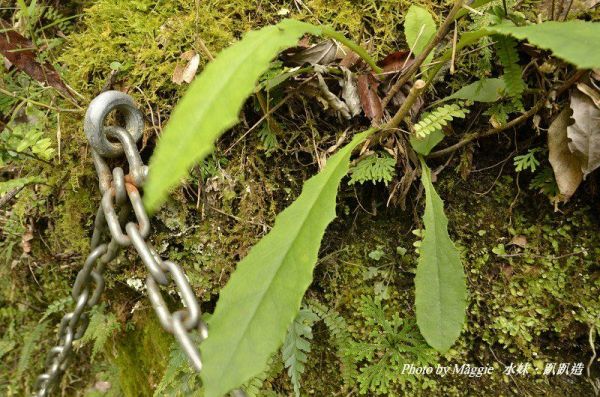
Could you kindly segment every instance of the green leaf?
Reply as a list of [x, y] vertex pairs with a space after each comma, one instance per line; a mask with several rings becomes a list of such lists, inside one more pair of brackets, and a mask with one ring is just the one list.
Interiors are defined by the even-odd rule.
[[38, 177], [26, 177], [22, 178], [18, 178], [12, 179], [5, 181], [0, 181], [0, 196], [10, 191], [26, 186], [30, 184], [43, 182], [43, 179]]
[[415, 5], [412, 5], [406, 13], [404, 25], [404, 30], [408, 46], [412, 50], [414, 55], [417, 56], [421, 53], [436, 33], [436, 24], [431, 15], [426, 9]]
[[243, 39], [221, 52], [215, 60], [206, 66], [205, 70], [193, 82], [184, 96], [174, 110], [151, 159], [148, 179], [145, 186], [144, 202], [149, 211], [155, 210], [165, 199], [169, 190], [187, 176], [188, 168], [208, 155], [214, 148], [214, 143], [223, 132], [237, 123], [240, 110], [245, 101], [253, 92], [255, 84], [262, 73], [268, 69], [270, 62], [281, 50], [295, 45], [300, 37], [307, 33], [321, 35], [321, 28], [295, 20], [284, 20], [278, 24], [247, 33]]
[[496, 33], [513, 36], [518, 39], [525, 40], [540, 48], [550, 50], [556, 56], [581, 68], [589, 69], [600, 68], [600, 23], [577, 20], [562, 22], [551, 21], [533, 25], [523, 26], [516, 26], [506, 23], [486, 28]]
[[516, 47], [517, 43], [512, 37], [495, 36], [496, 42], [495, 46], [498, 57], [503, 67], [504, 71], [503, 79], [505, 84], [506, 90], [509, 96], [519, 98], [525, 89], [526, 85], [522, 78], [522, 70], [519, 64], [519, 56]]
[[282, 343], [288, 328], [299, 311], [302, 297], [312, 280], [312, 273], [317, 261], [320, 243], [328, 224], [334, 219], [337, 191], [341, 180], [348, 171], [351, 152], [373, 131], [369, 130], [355, 136], [351, 142], [330, 158], [321, 172], [306, 182], [300, 195], [291, 205], [278, 215], [271, 231], [256, 244], [239, 264], [221, 293], [214, 314], [209, 321], [210, 337], [200, 346], [205, 365], [202, 374], [206, 397], [220, 396], [237, 387], [253, 376], [261, 372], [270, 356]]
[[300, 397], [301, 377], [305, 370], [305, 365], [308, 360], [308, 355], [311, 351], [311, 340], [313, 339], [312, 326], [319, 318], [316, 314], [309, 309], [304, 308], [300, 311], [288, 329], [282, 349], [282, 358], [293, 386], [295, 396]]
[[467, 291], [464, 272], [459, 253], [449, 236], [447, 228], [448, 221], [445, 215], [442, 201], [435, 190], [431, 181], [430, 170], [421, 157], [422, 171], [422, 182], [424, 186], [426, 195], [426, 203], [423, 221], [425, 228], [424, 237], [420, 247], [420, 254], [415, 279], [415, 298], [417, 321], [420, 331], [430, 346], [442, 353], [446, 352], [453, 344], [460, 335], [465, 320], [466, 300]]
[[411, 135], [410, 142], [414, 150], [418, 153], [425, 156], [429, 154], [434, 147], [440, 142], [442, 141], [445, 136], [442, 131], [438, 129], [429, 134], [423, 138], [420, 139], [416, 137]]
[[[469, 5], [471, 9], [476, 9], [485, 5], [495, 0], [473, 0]], [[456, 15], [455, 20], [460, 18], [470, 12], [467, 8], [462, 8]]]
[[503, 79], [497, 78], [485, 78], [464, 87], [448, 97], [444, 98], [444, 100], [457, 99], [462, 99], [477, 102], [485, 102], [489, 103], [496, 102], [501, 98], [506, 87]]
[[415, 136], [419, 139], [425, 138], [428, 135], [438, 130], [440, 130], [455, 118], [464, 118], [469, 111], [469, 110], [464, 107], [462, 103], [455, 104], [445, 105], [436, 108], [430, 112], [423, 114], [419, 122], [414, 125], [414, 130]]

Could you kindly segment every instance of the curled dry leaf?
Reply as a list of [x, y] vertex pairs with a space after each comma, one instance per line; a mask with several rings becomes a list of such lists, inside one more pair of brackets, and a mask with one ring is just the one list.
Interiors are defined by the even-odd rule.
[[341, 68], [344, 73], [344, 79], [339, 83], [342, 87], [342, 97], [347, 105], [352, 116], [353, 117], [359, 115], [361, 111], [361, 106], [358, 91], [356, 79], [353, 73], [347, 68], [341, 66]]
[[336, 43], [332, 40], [327, 40], [316, 44], [308, 48], [301, 49], [284, 57], [287, 62], [300, 66], [306, 64], [317, 65], [327, 65], [333, 62], [336, 58], [337, 51], [338, 51]]
[[580, 159], [569, 149], [569, 144], [567, 134], [567, 130], [570, 120], [571, 111], [569, 107], [565, 107], [551, 124], [548, 131], [549, 161], [553, 169], [556, 181], [562, 198], [566, 201], [573, 195], [583, 179], [583, 173], [581, 167]]
[[5, 58], [5, 65], [9, 63], [27, 74], [36, 81], [50, 85], [66, 95], [73, 98], [72, 93], [62, 80], [60, 76], [53, 66], [48, 62], [41, 64], [36, 60], [37, 54], [36, 48], [32, 42], [15, 31], [9, 23], [0, 18], [0, 28], [4, 31], [0, 35], [0, 52]]
[[321, 93], [326, 101], [326, 104], [334, 110], [340, 113], [344, 118], [348, 119], [352, 118], [348, 105], [334, 94], [330, 90], [321, 74], [317, 72], [318, 81], [318, 85]]
[[359, 75], [357, 79], [358, 83], [358, 92], [363, 111], [368, 119], [380, 119], [383, 113], [382, 103], [377, 91], [380, 82], [371, 74], [365, 74], [363, 75]]
[[579, 158], [581, 169], [584, 177], [600, 166], [600, 110], [594, 103], [590, 97], [577, 90], [572, 90], [570, 106], [573, 112], [574, 124], [567, 127], [567, 137], [571, 140], [568, 144], [570, 150]]
[[509, 244], [518, 246], [522, 248], [526, 248], [528, 244], [528, 240], [527, 240], [526, 236], [522, 235], [515, 235]]
[[173, 72], [172, 81], [176, 84], [180, 85], [184, 82], [191, 83], [196, 74], [197, 70], [199, 66], [200, 58], [199, 54], [192, 50], [187, 51], [180, 56], [181, 59], [188, 61], [185, 67], [178, 64]]
[[600, 94], [599, 90], [595, 89], [584, 83], [578, 83], [577, 85], [577, 89], [588, 96], [594, 103], [596, 107], [600, 108]]
[[388, 55], [382, 60], [378, 64], [383, 70], [384, 73], [390, 73], [399, 72], [411, 66], [414, 61], [413, 56], [409, 57], [410, 52], [405, 50], [401, 50], [395, 52]]

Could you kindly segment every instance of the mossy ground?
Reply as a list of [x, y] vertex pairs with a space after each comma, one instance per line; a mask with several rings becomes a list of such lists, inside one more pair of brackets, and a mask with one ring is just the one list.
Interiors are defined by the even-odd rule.
[[[458, 344], [439, 362], [493, 365], [500, 369], [510, 362], [586, 362], [592, 354], [587, 340], [590, 327], [599, 327], [600, 305], [598, 298], [598, 218], [584, 193], [555, 212], [544, 196], [527, 189], [526, 176], [492, 166], [511, 152], [485, 146], [475, 151], [474, 167], [481, 170], [464, 180], [449, 166], [439, 176], [437, 187], [446, 204], [452, 236], [462, 250], [470, 290], [467, 326]], [[115, 87], [133, 95], [148, 118], [142, 155], [149, 158], [156, 134], [185, 90], [170, 79], [182, 53], [191, 49], [201, 54], [202, 65], [208, 60], [204, 44], [213, 55], [249, 30], [289, 16], [313, 22], [332, 24], [379, 57], [404, 46], [401, 26], [403, 16], [412, 2], [363, 0], [255, 1], [98, 0], [84, 2], [83, 16], [57, 56], [64, 79], [89, 101], [112, 78]], [[303, 181], [317, 170], [313, 147], [331, 147], [341, 127], [338, 119], [324, 115], [318, 107], [300, 102], [289, 105], [305, 107], [306, 116], [278, 115], [276, 120], [284, 129], [280, 149], [267, 157], [256, 134], [236, 144], [238, 136], [259, 118], [250, 102], [244, 123], [224, 136], [213, 158], [193, 172], [195, 176], [153, 220], [155, 246], [163, 256], [182, 263], [205, 309], [211, 310], [234, 265], [268, 229], [276, 214], [297, 196]], [[41, 167], [49, 179], [48, 186], [23, 191], [13, 209], [15, 242], [3, 273], [1, 318], [11, 323], [1, 328], [8, 335], [30, 330], [49, 304], [65, 297], [85, 255], [98, 199], [96, 181], [81, 126], [81, 114], [60, 117], [61, 147], [60, 167]], [[405, 211], [385, 205], [390, 191], [382, 185], [352, 187], [344, 183], [338, 208], [339, 217], [328, 230], [309, 296], [338, 311], [347, 322], [353, 339], [364, 340], [365, 331], [355, 305], [362, 295], [379, 296], [402, 318], [413, 318], [413, 277], [416, 261], [414, 230], [419, 229], [417, 191], [411, 197], [415, 203]], [[145, 295], [131, 286], [145, 278], [144, 267], [130, 252], [108, 268], [106, 301], [124, 326], [106, 347], [104, 360], [88, 365], [85, 345], [61, 385], [64, 395], [95, 394], [94, 381], [108, 379], [116, 395], [134, 396], [149, 395], [162, 376], [171, 338], [158, 328]], [[394, 389], [389, 394], [404, 392], [409, 395], [518, 395], [583, 396], [592, 393], [584, 377], [506, 377], [499, 374], [485, 378], [418, 378], [416, 384]], [[324, 325], [316, 324], [313, 348], [302, 384], [307, 395], [356, 394], [358, 388], [342, 384], [339, 360]], [[33, 362], [23, 379], [3, 379], [5, 395], [21, 395], [29, 390], [34, 374], [42, 367], [41, 351], [51, 345], [51, 326], [36, 350]], [[289, 380], [282, 370], [268, 379], [266, 387], [288, 396], [292, 391]], [[22, 256], [18, 241], [29, 226], [34, 230], [31, 252]], [[449, 2], [422, 3], [439, 16]], [[527, 244], [510, 244], [515, 236], [524, 236]], [[16, 363], [17, 349], [8, 357]], [[59, 315], [51, 314], [52, 325]]]

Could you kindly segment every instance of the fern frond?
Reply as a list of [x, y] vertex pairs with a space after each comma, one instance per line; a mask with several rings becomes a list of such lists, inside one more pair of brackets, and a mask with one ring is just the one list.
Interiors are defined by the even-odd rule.
[[169, 360], [162, 378], [159, 384], [156, 388], [154, 394], [155, 397], [170, 395], [170, 390], [179, 388], [176, 386], [184, 384], [180, 379], [182, 375], [189, 375], [192, 371], [186, 355], [177, 343], [173, 342], [170, 352]]
[[67, 296], [67, 297], [57, 300], [51, 303], [48, 307], [39, 321], [43, 321], [49, 317], [50, 316], [56, 313], [63, 312], [68, 304], [72, 301], [72, 300], [71, 296]]
[[372, 155], [363, 159], [354, 167], [350, 170], [351, 178], [348, 183], [351, 184], [358, 182], [362, 184], [365, 182], [369, 181], [373, 183], [383, 182], [387, 185], [392, 179], [395, 174], [395, 170], [396, 160], [388, 154], [384, 152]]
[[352, 357], [345, 353], [352, 340], [351, 336], [348, 330], [348, 325], [345, 319], [333, 308], [328, 308], [321, 303], [315, 300], [309, 300], [308, 306], [325, 324], [329, 332], [330, 338], [332, 343], [336, 349], [337, 355], [341, 365], [340, 371], [345, 384], [348, 385], [352, 383], [352, 380], [358, 373]]
[[265, 370], [245, 383], [242, 387], [243, 391], [246, 393], [247, 397], [258, 397], [262, 396], [261, 391], [264, 383], [268, 377], [271, 370], [274, 364], [274, 357], [271, 357], [268, 361]]
[[360, 394], [385, 394], [396, 395], [397, 389], [402, 389], [406, 383], [416, 383], [416, 376], [402, 373], [402, 369], [405, 364], [413, 364], [417, 366], [427, 366], [432, 365], [436, 362], [437, 356], [435, 351], [429, 347], [421, 335], [413, 319], [401, 319], [396, 312], [390, 316], [386, 314], [388, 307], [382, 304], [380, 300], [367, 296], [362, 296], [359, 300], [358, 311], [364, 322], [364, 329], [368, 330], [366, 335], [360, 336], [360, 340], [352, 340], [345, 354], [352, 357], [356, 365], [360, 367], [356, 380], [359, 385]]
[[14, 341], [10, 340], [6, 340], [2, 339], [4, 340], [0, 340], [0, 359], [14, 348], [16, 343]]
[[522, 70], [519, 64], [519, 56], [516, 48], [517, 44], [516, 40], [508, 36], [496, 36], [495, 38], [496, 42], [495, 47], [499, 60], [503, 67], [504, 71], [503, 79], [505, 83], [507, 94], [512, 97], [520, 97], [525, 89], [525, 83], [522, 78]]
[[92, 313], [87, 331], [81, 339], [82, 344], [93, 342], [93, 346], [91, 360], [93, 361], [96, 355], [101, 352], [109, 338], [117, 332], [121, 330], [121, 326], [116, 317], [113, 313], [104, 314], [104, 304], [99, 307], [94, 309]]
[[46, 322], [38, 323], [34, 329], [24, 337], [23, 346], [20, 353], [19, 360], [17, 368], [17, 377], [20, 378], [25, 370], [28, 368], [30, 360], [37, 343], [40, 339], [46, 330], [47, 326]]
[[413, 126], [415, 135], [418, 139], [424, 138], [435, 131], [440, 130], [455, 118], [464, 118], [469, 111], [469, 110], [464, 107], [462, 103], [457, 103], [455, 104], [448, 104], [439, 107], [430, 112], [424, 114], [419, 122]]
[[303, 308], [298, 314], [289, 328], [282, 348], [282, 356], [284, 364], [288, 371], [294, 390], [296, 397], [300, 397], [300, 382], [301, 376], [304, 372], [306, 363], [308, 359], [308, 354], [311, 350], [310, 341], [313, 337], [312, 330], [312, 325], [318, 320], [318, 316], [309, 309]]

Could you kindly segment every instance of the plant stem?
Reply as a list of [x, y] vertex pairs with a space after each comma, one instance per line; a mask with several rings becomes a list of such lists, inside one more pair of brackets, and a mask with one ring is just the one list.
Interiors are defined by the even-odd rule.
[[394, 133], [397, 128], [407, 115], [417, 99], [422, 93], [427, 84], [424, 80], [417, 80], [414, 84], [404, 102], [390, 121], [385, 125], [378, 127], [373, 127], [373, 133], [369, 139], [369, 145], [378, 144]]
[[[441, 26], [440, 27], [433, 38], [426, 47], [417, 57], [412, 65], [406, 69], [406, 70], [394, 84], [382, 102], [382, 106], [384, 109], [394, 96], [400, 89], [419, 69], [428, 56], [448, 33], [457, 14], [462, 8], [465, 0], [457, 0]], [[374, 122], [379, 121], [374, 119]]]
[[[478, 132], [466, 135], [457, 143], [448, 147], [429, 154], [426, 158], [437, 158], [451, 153], [463, 147], [474, 140], [498, 134], [510, 128], [514, 127], [532, 117], [539, 111], [542, 109], [546, 101], [552, 96], [552, 92], [549, 92], [536, 102], [532, 108], [499, 128], [492, 128], [482, 132]], [[564, 81], [562, 85], [555, 90], [555, 97], [558, 97], [564, 93], [588, 71], [580, 70], [572, 74], [568, 79]]]
[[375, 73], [381, 73], [382, 69], [377, 66], [373, 58], [360, 46], [351, 40], [345, 37], [342, 33], [338, 32], [333, 29], [326, 26], [322, 28], [323, 34], [333, 39], [338, 41], [350, 49], [358, 55], [372, 68]]

